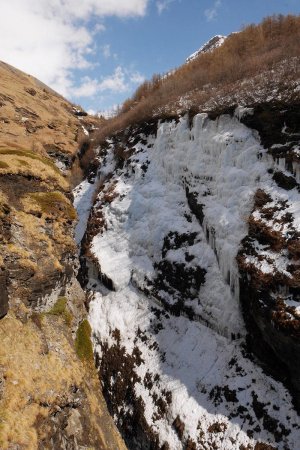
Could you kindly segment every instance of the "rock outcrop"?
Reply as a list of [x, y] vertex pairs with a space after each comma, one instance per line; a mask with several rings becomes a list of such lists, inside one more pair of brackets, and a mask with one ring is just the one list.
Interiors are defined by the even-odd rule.
[[5, 64], [0, 62], [0, 249], [0, 424], [0, 449], [53, 449], [58, 450], [86, 448], [95, 449], [126, 449], [124, 444], [115, 427], [105, 405], [94, 364], [90, 328], [86, 319], [85, 295], [76, 279], [79, 265], [77, 248], [74, 238], [74, 230], [78, 217], [72, 203], [72, 188], [82, 177], [80, 162], [87, 149], [84, 140], [89, 131], [97, 126], [98, 122], [35, 79]]

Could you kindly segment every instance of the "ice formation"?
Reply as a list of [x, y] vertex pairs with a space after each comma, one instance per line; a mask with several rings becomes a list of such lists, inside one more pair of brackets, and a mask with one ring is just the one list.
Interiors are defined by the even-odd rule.
[[[99, 207], [105, 219], [105, 227], [92, 239], [91, 250], [102, 273], [111, 281], [113, 292], [105, 289], [97, 279], [91, 277], [89, 287], [95, 293], [90, 308], [90, 321], [93, 329], [96, 352], [103, 357], [103, 345], [109, 348], [117, 344], [125, 348], [128, 357], [137, 347], [142, 361], [133, 368], [140, 381], [134, 384], [135, 396], [141, 398], [144, 404], [144, 417], [149, 427], [157, 434], [160, 444], [167, 442], [172, 450], [181, 449], [190, 438], [201, 449], [211, 445], [228, 450], [260, 441], [268, 442], [280, 449], [296, 448], [300, 435], [296, 412], [292, 409], [290, 396], [282, 385], [266, 375], [243, 351], [245, 329], [239, 305], [239, 276], [236, 259], [240, 243], [248, 231], [247, 220], [252, 210], [255, 191], [261, 189], [276, 197], [284, 196], [299, 218], [299, 194], [295, 189], [287, 192], [279, 188], [267, 170], [278, 163], [270, 159], [260, 144], [257, 134], [241, 123], [239, 118], [252, 112], [241, 108], [234, 117], [224, 115], [213, 121], [205, 114], [196, 115], [190, 128], [187, 116], [177, 121], [159, 123], [157, 135], [146, 136], [141, 133], [131, 151], [131, 156], [107, 178], [94, 206], [95, 212]], [[185, 298], [180, 300], [182, 306], [181, 315], [173, 315], [164, 309], [180, 301], [172, 293], [173, 278], [157, 282], [162, 267], [184, 267], [193, 275], [200, 266], [204, 271], [204, 279], [196, 289], [192, 279]], [[250, 261], [262, 271], [286, 271], [285, 256], [275, 259], [269, 250], [265, 261]], [[154, 399], [163, 396], [163, 392], [172, 392], [166, 414], [159, 414]], [[114, 146], [112, 141], [101, 170], [108, 174], [104, 164], [107, 159], [111, 165]], [[178, 416], [185, 426], [182, 436], [173, 428]], [[119, 411], [130, 415], [132, 405], [119, 405]], [[212, 432], [215, 422], [222, 423], [223, 431]], [[103, 192], [110, 187], [113, 197], [106, 201]], [[90, 187], [83, 187], [81, 196], [86, 195], [90, 198]], [[117, 379], [110, 377], [110, 388], [112, 393]], [[198, 214], [194, 212], [188, 197], [196, 204]], [[264, 404], [262, 416], [255, 408]], [[147, 377], [157, 381], [149, 384], [145, 381]], [[83, 214], [86, 221], [86, 210], [82, 208]], [[272, 427], [267, 425], [268, 420], [272, 422]]]

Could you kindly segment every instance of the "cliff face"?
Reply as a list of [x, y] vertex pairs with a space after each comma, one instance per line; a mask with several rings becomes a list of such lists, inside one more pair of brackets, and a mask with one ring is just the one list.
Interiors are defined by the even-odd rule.
[[8, 306], [7, 299], [9, 295], [11, 303], [21, 301], [34, 307], [44, 302], [56, 287], [58, 292], [71, 277], [76, 249], [72, 237], [72, 228], [75, 222], [76, 214], [72, 207], [68, 171], [75, 159], [78, 147], [77, 136], [81, 125], [74, 113], [72, 105], [33, 78], [1, 62], [0, 69], [1, 82], [0, 133], [0, 198], [1, 270], [3, 283], [1, 309], [1, 316], [7, 311]]
[[93, 352], [90, 337], [90, 328], [86, 320], [85, 295], [76, 279], [78, 268], [78, 250], [73, 237], [77, 216], [72, 204], [73, 197], [71, 190], [75, 181], [81, 176], [80, 161], [82, 154], [80, 142], [86, 133], [97, 125], [95, 121], [37, 80], [5, 64], [0, 62], [0, 262], [0, 344], [0, 449], [26, 449], [125, 448], [106, 409], [93, 361]]
[[299, 149], [300, 136], [299, 119], [300, 111], [299, 104], [295, 103], [286, 108], [277, 104], [273, 105], [260, 105], [254, 108], [252, 115], [244, 118], [244, 122], [258, 131], [268, 159], [272, 163], [268, 169], [275, 189], [258, 189], [255, 194], [253, 208], [248, 219], [249, 228], [248, 234], [242, 241], [237, 259], [241, 276], [241, 299], [249, 329], [252, 330], [250, 340], [252, 348], [261, 356], [261, 339], [267, 343], [266, 351], [269, 355], [269, 361], [273, 360], [273, 365], [278, 366], [278, 359], [283, 363], [283, 376], [286, 377], [285, 367], [288, 372], [288, 380], [293, 387], [298, 408], [300, 403], [299, 388], [300, 374], [299, 357], [300, 303], [299, 240], [300, 236], [299, 219], [300, 215], [299, 202], [300, 182], [299, 164], [300, 160]]
[[[300, 436], [297, 412], [292, 408], [293, 400], [285, 386], [292, 387], [293, 398], [298, 401], [299, 368], [296, 361], [299, 349], [299, 311], [298, 248], [299, 234], [298, 105], [270, 105], [232, 108], [231, 114], [221, 115], [198, 114], [193, 119], [186, 117], [171, 121], [149, 123], [131, 128], [113, 136], [99, 152], [100, 169], [96, 200], [92, 209], [83, 243], [89, 275], [88, 287], [92, 294], [89, 313], [105, 395], [110, 409], [130, 448], [197, 449], [213, 448], [240, 449], [294, 448]], [[85, 182], [75, 193], [79, 212], [84, 199], [92, 201], [91, 193], [95, 188]], [[258, 354], [258, 362], [251, 352]]]

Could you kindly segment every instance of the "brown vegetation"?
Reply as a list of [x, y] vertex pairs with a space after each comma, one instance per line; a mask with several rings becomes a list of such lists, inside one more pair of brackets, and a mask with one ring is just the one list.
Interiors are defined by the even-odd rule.
[[88, 170], [89, 164], [91, 161], [95, 156], [95, 152], [93, 147], [92, 147], [88, 136], [84, 135], [83, 134], [78, 141], [79, 149], [79, 157], [80, 165], [81, 169], [85, 172]]
[[[117, 116], [107, 121], [98, 133], [98, 142], [102, 142], [105, 138], [116, 131], [121, 130], [134, 123], [139, 123], [149, 120], [158, 114], [160, 118], [167, 118], [176, 116], [178, 109], [176, 102], [180, 97], [189, 94], [189, 105], [187, 109], [192, 109], [195, 114], [204, 104], [213, 98], [217, 99], [221, 91], [223, 95], [241, 86], [241, 81], [250, 79], [266, 71], [266, 77], [271, 76], [272, 69], [280, 62], [286, 61], [286, 68], [292, 80], [297, 80], [299, 73], [299, 63], [289, 66], [291, 58], [300, 56], [299, 46], [300, 32], [300, 16], [277, 16], [265, 18], [261, 24], [248, 26], [238, 33], [234, 33], [227, 38], [223, 45], [211, 52], [201, 54], [194, 60], [182, 66], [167, 76], [154, 75], [151, 81], [146, 81], [140, 86], [132, 97], [125, 101]], [[184, 106], [179, 113], [187, 112]]]
[[[29, 203], [31, 209], [31, 213], [37, 212], [42, 214], [46, 218], [51, 218], [58, 221], [63, 218], [63, 219], [72, 221], [76, 219], [77, 215], [75, 210], [70, 202], [66, 198], [62, 193], [53, 191], [54, 192], [39, 192], [29, 194], [27, 199]], [[36, 206], [35, 210], [32, 202], [34, 202]]]
[[[67, 169], [65, 175], [69, 175], [68, 171], [77, 160], [76, 156], [81, 146], [81, 141], [86, 137], [82, 127], [89, 130], [98, 127], [99, 119], [89, 116], [79, 118], [72, 104], [55, 92], [41, 83], [33, 77], [22, 72], [0, 61], [0, 76], [1, 80], [0, 97], [0, 107], [1, 111], [0, 124], [0, 169], [11, 169], [11, 164], [7, 161], [9, 154], [7, 148], [11, 151], [11, 160], [21, 173], [29, 164], [33, 172], [35, 165], [28, 158], [37, 160], [52, 166], [53, 170], [59, 173], [59, 169], [52, 163], [63, 163]], [[77, 167], [71, 175], [72, 186], [82, 180], [82, 172]], [[17, 164], [16, 155], [21, 157]]]
[[[15, 313], [11, 312], [0, 323], [0, 337], [1, 341], [0, 356], [1, 361], [0, 374], [1, 395], [0, 400], [0, 446], [2, 450], [17, 448], [31, 450], [61, 448], [61, 441], [65, 442], [68, 448], [112, 449], [122, 450], [126, 448], [109, 415], [102, 395], [96, 371], [93, 367], [82, 362], [75, 350], [69, 325], [64, 323], [69, 320], [66, 308], [67, 299], [62, 299], [46, 314], [34, 314], [23, 306]], [[69, 298], [67, 302], [74, 307], [76, 303], [81, 315], [85, 314], [79, 288], [75, 286], [73, 292], [78, 298]]]

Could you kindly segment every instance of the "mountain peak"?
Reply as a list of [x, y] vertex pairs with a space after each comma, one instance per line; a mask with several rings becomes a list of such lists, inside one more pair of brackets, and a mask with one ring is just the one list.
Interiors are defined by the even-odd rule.
[[227, 37], [222, 35], [217, 35], [213, 37], [202, 46], [200, 47], [201, 48], [189, 56], [186, 60], [187, 63], [192, 61], [197, 58], [200, 54], [210, 52], [214, 50], [216, 48], [221, 46], [224, 42]]

